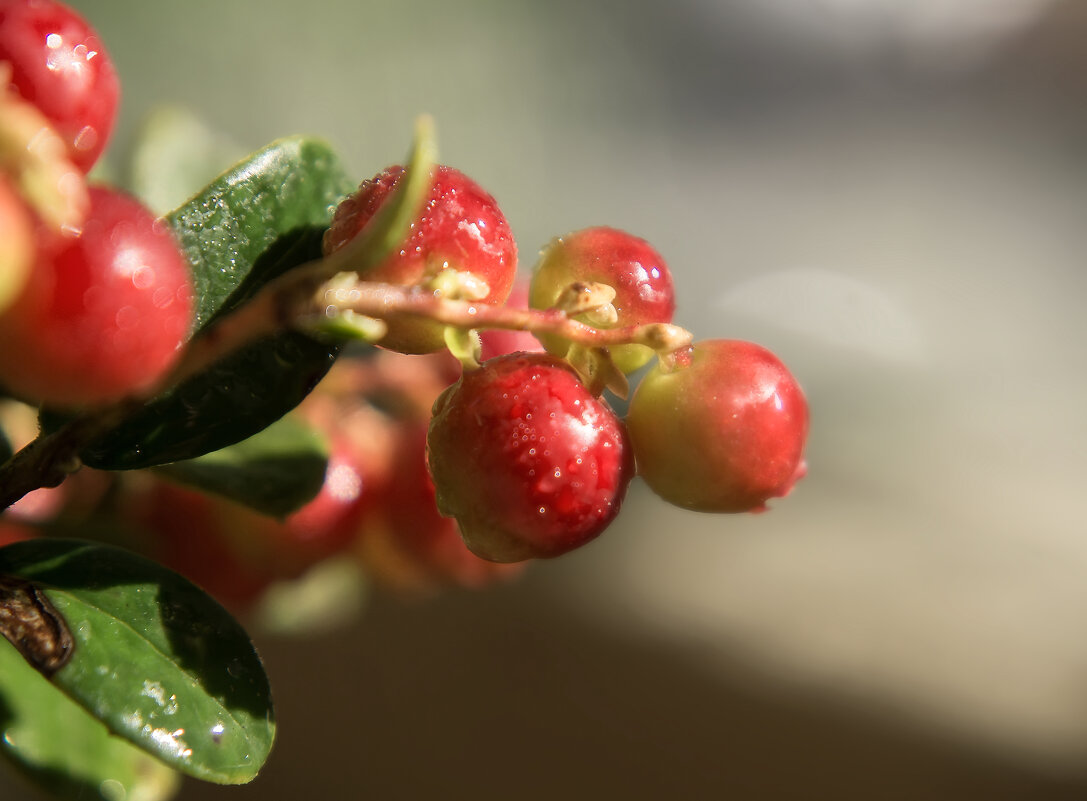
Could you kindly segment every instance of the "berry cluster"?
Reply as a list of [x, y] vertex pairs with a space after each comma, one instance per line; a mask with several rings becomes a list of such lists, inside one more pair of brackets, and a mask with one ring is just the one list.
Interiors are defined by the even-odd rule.
[[[109, 55], [85, 20], [55, 0], [0, 0], [0, 632], [32, 667], [8, 661], [0, 672], [0, 703], [14, 718], [0, 746], [53, 786], [121, 788], [110, 759], [93, 760], [93, 781], [79, 772], [88, 765], [41, 763], [35, 746], [55, 736], [59, 708], [23, 689], [17, 669], [42, 671], [95, 718], [67, 719], [94, 755], [118, 734], [179, 771], [210, 781], [247, 782], [265, 760], [275, 732], [270, 695], [249, 640], [207, 592], [235, 613], [290, 609], [277, 621], [296, 630], [321, 621], [307, 592], [343, 566], [399, 593], [424, 594], [446, 587], [480, 588], [518, 575], [528, 560], [560, 556], [594, 540], [616, 519], [631, 481], [638, 475], [666, 502], [702, 512], [758, 512], [802, 478], [809, 409], [796, 380], [772, 353], [750, 342], [694, 339], [672, 322], [676, 304], [672, 274], [660, 253], [644, 240], [616, 228], [592, 226], [552, 240], [526, 278], [518, 279], [517, 245], [493, 196], [455, 168], [438, 165], [425, 121], [406, 165], [386, 168], [348, 195], [341, 166], [327, 146], [298, 137], [279, 141], [238, 164], [164, 219], [116, 188], [88, 183], [87, 173], [109, 141], [118, 102], [118, 80]], [[612, 406], [616, 398], [630, 398], [624, 418]], [[75, 536], [143, 552], [144, 558]], [[350, 588], [323, 609], [335, 614]]]
[[[374, 348], [345, 358], [294, 414], [328, 441], [330, 453], [324, 486], [310, 502], [279, 520], [148, 473], [124, 477], [119, 490], [96, 495], [126, 526], [149, 533], [147, 550], [238, 605], [252, 600], [272, 581], [289, 578], [330, 555], [351, 553], [388, 584], [414, 589], [451, 583], [472, 586], [512, 573], [507, 563], [561, 555], [594, 539], [614, 520], [636, 473], [664, 500], [688, 509], [713, 512], [759, 511], [803, 476], [808, 407], [797, 382], [773, 354], [752, 343], [723, 340], [696, 341], [672, 323], [676, 302], [672, 275], [662, 256], [646, 241], [613, 227], [586, 228], [555, 239], [543, 249], [528, 282], [517, 281], [517, 248], [509, 225], [493, 197], [461, 171], [437, 165], [399, 247], [349, 273], [355, 291], [337, 293], [347, 311], [378, 320]], [[196, 300], [190, 269], [167, 224], [115, 188], [87, 186], [85, 175], [108, 141], [118, 99], [118, 82], [108, 54], [86, 23], [63, 5], [45, 0], [0, 1], [0, 75], [4, 80], [0, 200], [0, 383], [12, 398], [82, 414], [148, 400], [194, 370], [193, 347], [232, 341], [229, 337], [190, 338]], [[340, 265], [405, 189], [409, 168], [393, 165], [367, 180], [340, 203], [323, 237], [323, 263]], [[627, 395], [627, 378], [656, 359], [633, 392], [625, 420], [613, 411], [604, 392]], [[24, 503], [6, 516], [56, 517], [63, 500], [38, 509]], [[291, 304], [278, 297], [276, 325]]]

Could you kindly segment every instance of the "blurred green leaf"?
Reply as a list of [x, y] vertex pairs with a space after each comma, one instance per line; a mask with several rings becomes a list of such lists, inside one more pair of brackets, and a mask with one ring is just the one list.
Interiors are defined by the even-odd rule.
[[69, 661], [53, 673], [50, 681], [114, 732], [187, 775], [224, 785], [252, 781], [268, 756], [275, 732], [270, 688], [261, 663], [245, 631], [220, 605], [184, 578], [144, 558], [116, 548], [74, 540], [40, 539], [13, 544], [0, 550], [0, 573], [33, 582], [67, 623], [74, 643]]
[[176, 481], [236, 501], [264, 514], [283, 517], [297, 510], [317, 495], [323, 485], [328, 458], [328, 445], [317, 431], [294, 416], [287, 416], [242, 442], [197, 458], [161, 466], [158, 471]]
[[0, 749], [28, 778], [55, 798], [77, 801], [100, 799], [104, 801], [162, 801], [173, 796], [179, 784], [177, 773], [127, 741], [111, 735], [105, 726], [57, 689], [23, 659], [9, 643], [0, 638], [0, 728], [3, 732]]

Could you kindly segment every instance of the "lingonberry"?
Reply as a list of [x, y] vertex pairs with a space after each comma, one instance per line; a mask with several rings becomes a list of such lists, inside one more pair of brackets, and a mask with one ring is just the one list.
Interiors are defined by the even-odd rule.
[[455, 520], [441, 515], [436, 504], [435, 488], [426, 464], [426, 423], [405, 423], [401, 425], [392, 463], [392, 470], [380, 504], [375, 504], [374, 512], [359, 539], [358, 548], [364, 563], [377, 580], [398, 590], [420, 593], [451, 585], [469, 588], [480, 588], [498, 580], [511, 578], [520, 572], [521, 565], [499, 564], [479, 558], [466, 547]]
[[11, 87], [26, 100], [34, 104], [51, 121], [68, 145], [72, 161], [85, 172], [89, 171], [107, 144], [112, 130], [119, 98], [119, 83], [113, 63], [94, 30], [73, 9], [52, 0], [0, 0], [0, 62], [7, 62]]
[[111, 401], [149, 387], [171, 367], [191, 324], [193, 288], [189, 268], [167, 225], [130, 197], [109, 188], [91, 188], [91, 209], [79, 236], [49, 236], [40, 241], [36, 263], [20, 295], [0, 317], [0, 380], [12, 391], [30, 399], [61, 407], [83, 406]]
[[672, 504], [699, 511], [736, 512], [763, 510], [768, 499], [785, 495], [804, 472], [803, 452], [808, 426], [808, 405], [799, 385], [780, 360], [765, 348], [748, 342], [729, 340], [707, 340], [678, 355], [674, 367], [655, 366], [640, 382], [631, 400], [626, 421], [635, 453], [639, 472], [654, 491]]
[[[543, 251], [534, 271], [530, 288], [529, 303], [533, 308], [546, 309], [555, 305], [570, 284], [594, 282], [608, 285], [615, 291], [614, 306], [615, 317], [609, 320], [590, 313], [574, 315], [576, 319], [604, 328], [662, 322], [671, 322], [675, 307], [674, 290], [670, 272], [663, 258], [648, 242], [623, 231], [607, 227], [592, 227], [553, 240]], [[612, 359], [621, 371], [630, 372], [646, 364], [654, 352], [642, 344], [623, 344], [610, 349]], [[564, 356], [568, 347], [566, 340], [543, 335], [541, 339], [548, 351]]]
[[34, 250], [34, 230], [30, 214], [18, 193], [4, 177], [0, 174], [0, 313], [4, 310], [20, 291], [27, 277], [32, 261]]
[[603, 402], [589, 393], [566, 362], [547, 354], [515, 353], [493, 359], [466, 373], [436, 400], [428, 436], [428, 459], [442, 513], [456, 518], [467, 546], [481, 558], [505, 562], [560, 555], [595, 538], [616, 516], [633, 470], [630, 448], [621, 422]]
[[[368, 280], [407, 286], [424, 286], [448, 267], [486, 283], [487, 291], [483, 298], [469, 298], [493, 305], [501, 304], [508, 296], [514, 280], [517, 258], [516, 245], [507, 221], [491, 195], [462, 173], [450, 167], [440, 166], [424, 207], [402, 247], [364, 276]], [[393, 166], [361, 184], [357, 192], [342, 202], [324, 239], [324, 253], [328, 255], [342, 248], [362, 230], [396, 187], [403, 172], [403, 167]], [[442, 327], [432, 322], [423, 320], [401, 320], [392, 322], [380, 346], [407, 353], [427, 353], [443, 347]]]

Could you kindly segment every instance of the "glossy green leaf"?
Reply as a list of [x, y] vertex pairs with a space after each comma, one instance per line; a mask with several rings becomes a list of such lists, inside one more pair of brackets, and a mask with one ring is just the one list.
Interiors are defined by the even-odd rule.
[[116, 548], [74, 540], [40, 539], [13, 544], [0, 550], [0, 573], [34, 582], [65, 621], [75, 643], [69, 661], [53, 673], [50, 681], [114, 732], [187, 775], [222, 784], [239, 784], [254, 778], [267, 757], [276, 731], [270, 689], [263, 667], [245, 631], [221, 606], [184, 578], [144, 558]]
[[243, 285], [267, 281], [283, 269], [268, 269], [266, 254], [277, 245], [285, 234], [314, 227], [326, 228], [337, 202], [354, 187], [327, 143], [300, 136], [277, 141], [246, 158], [185, 204], [167, 216], [193, 268], [197, 302], [196, 329], [203, 327], [216, 312], [233, 305], [230, 297]]
[[317, 495], [323, 485], [328, 459], [327, 444], [318, 432], [295, 416], [287, 416], [242, 442], [197, 458], [161, 466], [158, 471], [181, 483], [234, 500], [267, 515], [283, 517], [297, 510]]
[[10, 644], [0, 638], [0, 751], [32, 781], [55, 798], [77, 801], [120, 801], [163, 801], [173, 796], [179, 784], [177, 773], [128, 741], [111, 735], [106, 727], [56, 688], [24, 660]]

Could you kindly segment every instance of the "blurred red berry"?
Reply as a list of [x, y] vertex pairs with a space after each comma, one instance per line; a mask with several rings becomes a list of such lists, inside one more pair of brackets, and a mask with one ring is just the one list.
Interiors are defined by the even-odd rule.
[[64, 4], [50, 0], [0, 0], [0, 61], [8, 65], [10, 86], [27, 101], [34, 104], [48, 118], [67, 144], [72, 161], [85, 172], [89, 171], [109, 141], [119, 101], [119, 82], [112, 60], [96, 33], [81, 16]]
[[189, 267], [168, 227], [134, 199], [115, 190], [97, 187], [90, 190], [91, 210], [78, 237], [51, 236], [40, 243], [37, 263], [21, 294], [0, 318], [0, 383], [27, 399], [61, 407], [75, 407], [110, 402], [151, 387], [174, 363], [192, 322], [193, 287]]

